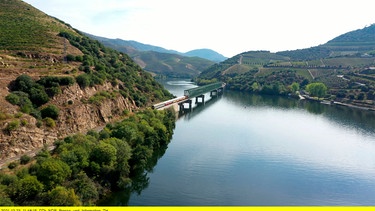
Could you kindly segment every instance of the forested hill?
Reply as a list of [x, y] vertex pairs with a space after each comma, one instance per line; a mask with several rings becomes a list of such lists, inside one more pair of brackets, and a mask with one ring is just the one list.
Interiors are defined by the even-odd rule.
[[47, 15], [21, 0], [1, 0], [0, 5], [0, 127], [0, 143], [1, 159], [12, 157], [52, 144], [54, 140], [73, 133], [84, 132], [97, 127], [119, 119], [128, 114], [139, 110], [166, 99], [170, 99], [172, 95], [157, 82], [127, 55], [106, 47], [97, 41], [88, 37], [61, 21]]

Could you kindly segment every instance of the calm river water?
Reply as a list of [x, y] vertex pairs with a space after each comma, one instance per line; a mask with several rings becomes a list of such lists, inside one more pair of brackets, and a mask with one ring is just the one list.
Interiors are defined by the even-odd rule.
[[[375, 205], [375, 113], [341, 107], [330, 106], [281, 97], [253, 95], [226, 90], [223, 96], [210, 100], [203, 106], [194, 108], [192, 112], [180, 117], [177, 122], [173, 137], [166, 151], [152, 171], [147, 174], [147, 183], [143, 190], [129, 194], [117, 192], [109, 203], [116, 205], [285, 205]], [[185, 81], [167, 81], [164, 86], [177, 96], [183, 95], [183, 90], [195, 86]]]

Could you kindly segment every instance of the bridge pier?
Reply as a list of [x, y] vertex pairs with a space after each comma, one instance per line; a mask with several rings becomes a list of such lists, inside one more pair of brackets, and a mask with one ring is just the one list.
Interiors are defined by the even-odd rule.
[[[195, 99], [195, 104], [204, 104], [205, 103], [204, 99], [205, 95], [203, 94], [204, 95], [197, 96]], [[199, 99], [202, 99], [200, 103]]]
[[218, 95], [218, 91], [216, 89], [211, 91], [210, 92], [210, 97], [217, 96]]
[[[193, 110], [192, 109], [192, 101], [193, 100], [189, 99], [183, 102], [179, 103], [179, 111], [181, 112], [185, 110]], [[186, 109], [184, 105], [187, 104], [190, 106], [188, 107], [190, 108]]]
[[217, 97], [223, 93], [224, 88], [222, 87], [219, 88], [211, 91], [210, 92], [210, 97], [216, 96]]
[[223, 94], [224, 88], [222, 87], [218, 89], [218, 93], [221, 94]]

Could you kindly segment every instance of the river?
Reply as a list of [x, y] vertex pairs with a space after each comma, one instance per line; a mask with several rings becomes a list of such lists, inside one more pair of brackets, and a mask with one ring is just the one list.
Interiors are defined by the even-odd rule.
[[[226, 90], [222, 96], [212, 99], [205, 104], [182, 116], [177, 121], [173, 137], [165, 153], [158, 161], [152, 172], [147, 172], [146, 185], [137, 193], [116, 193], [108, 203], [115, 205], [375, 205], [375, 113], [343, 107], [325, 105], [313, 102], [301, 101], [284, 97], [254, 95]], [[185, 81], [164, 81], [165, 87], [177, 96], [181, 96], [184, 90], [195, 86]]]

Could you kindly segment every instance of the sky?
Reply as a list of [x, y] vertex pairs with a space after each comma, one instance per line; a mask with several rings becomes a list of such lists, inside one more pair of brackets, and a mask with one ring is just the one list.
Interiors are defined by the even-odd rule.
[[205, 48], [211, 49], [227, 57], [231, 57], [243, 52], [253, 50], [268, 50], [273, 52], [306, 48], [323, 44], [336, 37], [347, 32], [363, 28], [375, 23], [374, 0], [23, 0], [36, 8], [69, 24], [78, 30], [95, 35], [110, 38], [119, 38], [125, 40], [133, 40], [144, 43], [182, 52], [186, 52], [191, 50]]

